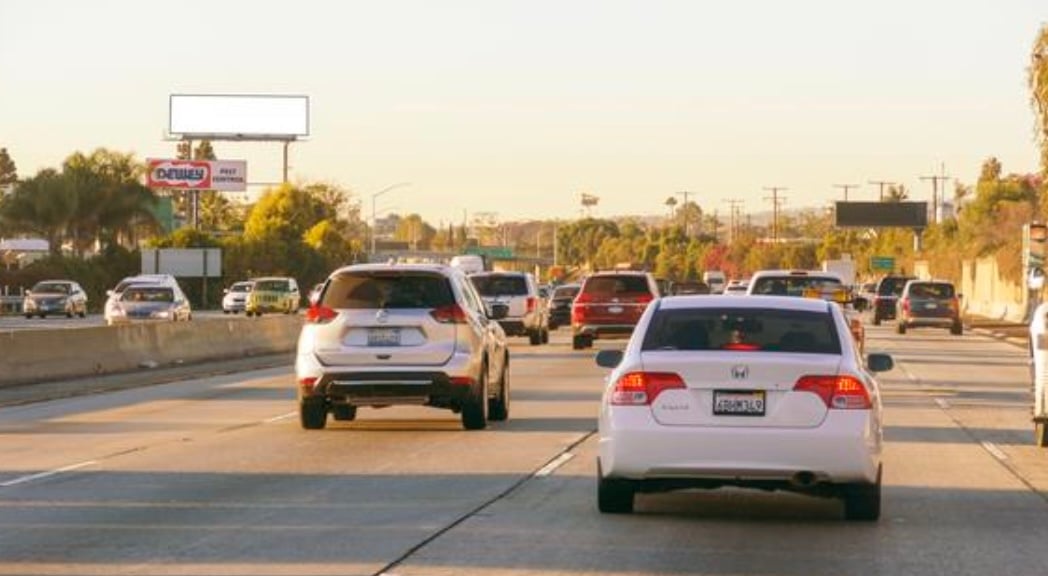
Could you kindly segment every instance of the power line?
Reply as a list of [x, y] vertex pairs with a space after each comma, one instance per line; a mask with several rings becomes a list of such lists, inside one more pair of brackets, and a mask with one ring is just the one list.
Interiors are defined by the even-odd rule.
[[722, 201], [730, 205], [729, 243], [734, 243], [738, 237], [739, 231], [739, 226], [742, 220], [737, 217], [741, 215], [740, 207], [743, 203], [743, 201], [738, 199], [726, 199]]
[[897, 183], [889, 181], [876, 181], [872, 180], [868, 183], [879, 186], [879, 201], [884, 202], [884, 197], [885, 187], [893, 186]]
[[943, 201], [945, 201], [945, 183], [952, 178], [944, 174], [944, 166], [941, 166], [941, 175], [924, 176], [920, 176], [920, 180], [925, 181], [931, 181], [933, 186], [932, 203], [932, 221], [938, 223], [939, 189], [939, 183], [943, 182]]
[[779, 194], [782, 191], [788, 190], [788, 188], [779, 186], [774, 186], [770, 187], [765, 187], [764, 190], [772, 193], [772, 197], [763, 197], [766, 201], [770, 200], [773, 204], [773, 227], [772, 236], [773, 242], [777, 243], [779, 234], [778, 222], [779, 220], [780, 205], [785, 202], [785, 198]]
[[684, 200], [681, 208], [684, 212], [685, 237], [689, 238], [691, 237], [690, 230], [690, 216], [688, 208], [689, 200], [689, 196], [694, 195], [694, 192], [685, 191], [674, 193], [677, 195], [683, 196]]
[[849, 189], [858, 189], [861, 185], [853, 184], [834, 184], [834, 188], [841, 189], [843, 190], [844, 198], [845, 202], [849, 201]]

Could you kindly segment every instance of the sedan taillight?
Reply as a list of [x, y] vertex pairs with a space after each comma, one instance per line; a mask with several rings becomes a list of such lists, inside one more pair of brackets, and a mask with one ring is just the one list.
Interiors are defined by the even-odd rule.
[[675, 373], [653, 372], [629, 372], [619, 378], [612, 392], [610, 401], [612, 405], [635, 405], [639, 406], [650, 405], [662, 391], [673, 389], [685, 389], [686, 385], [681, 377]]
[[872, 404], [867, 390], [863, 383], [853, 376], [843, 375], [808, 375], [800, 378], [796, 383], [793, 390], [813, 393], [820, 397], [829, 409], [870, 409]]

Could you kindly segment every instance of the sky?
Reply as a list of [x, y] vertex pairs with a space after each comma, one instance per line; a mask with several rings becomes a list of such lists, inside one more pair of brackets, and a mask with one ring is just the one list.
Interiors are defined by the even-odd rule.
[[[290, 147], [291, 180], [334, 182], [354, 192], [366, 216], [416, 212], [434, 224], [488, 211], [505, 220], [579, 217], [581, 193], [599, 197], [593, 216], [666, 214], [665, 199], [685, 190], [708, 212], [729, 213], [728, 199], [742, 200], [745, 213], [771, 210], [766, 187], [781, 186], [786, 208], [818, 208], [843, 197], [834, 184], [859, 184], [851, 200], [876, 200], [875, 179], [905, 183], [915, 200], [930, 200], [931, 185], [919, 177], [941, 173], [972, 184], [985, 157], [996, 156], [1008, 172], [1036, 172], [1038, 154], [1026, 80], [1029, 51], [1048, 14], [1048, 0], [888, 0], [584, 1], [414, 0], [350, 1], [186, 0], [176, 4], [125, 0], [0, 0], [0, 147], [7, 148], [23, 177], [60, 164], [70, 153], [104, 147], [148, 158], [172, 157], [176, 145], [166, 138], [169, 94], [292, 94], [310, 97], [310, 136]], [[216, 142], [220, 159], [247, 159], [250, 180], [263, 183], [281, 178], [281, 148], [273, 144]]]

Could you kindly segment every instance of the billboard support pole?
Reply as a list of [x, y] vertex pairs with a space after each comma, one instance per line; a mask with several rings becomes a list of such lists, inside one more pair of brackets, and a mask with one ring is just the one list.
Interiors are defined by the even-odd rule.
[[288, 181], [288, 161], [290, 140], [285, 140], [283, 144], [283, 182], [285, 185]]

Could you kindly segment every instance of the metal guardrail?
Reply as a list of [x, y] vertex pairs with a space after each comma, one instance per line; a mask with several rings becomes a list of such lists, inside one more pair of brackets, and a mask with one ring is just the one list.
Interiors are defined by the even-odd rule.
[[18, 315], [22, 314], [23, 296], [0, 296], [0, 315]]

